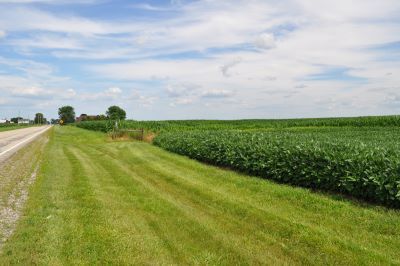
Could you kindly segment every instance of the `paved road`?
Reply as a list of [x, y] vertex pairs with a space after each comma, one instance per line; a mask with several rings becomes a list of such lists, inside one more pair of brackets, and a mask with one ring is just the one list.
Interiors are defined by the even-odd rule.
[[4, 161], [10, 156], [17, 151], [32, 141], [36, 138], [41, 134], [48, 130], [52, 126], [42, 126], [40, 127], [32, 127], [2, 132], [0, 132], [0, 162]]

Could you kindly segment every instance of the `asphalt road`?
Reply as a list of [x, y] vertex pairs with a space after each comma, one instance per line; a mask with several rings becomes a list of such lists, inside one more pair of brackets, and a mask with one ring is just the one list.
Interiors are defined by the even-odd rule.
[[2, 132], [0, 132], [0, 163], [5, 161], [8, 158], [14, 153], [26, 145], [34, 140], [40, 135], [52, 127], [50, 126], [41, 126], [39, 127], [32, 127]]

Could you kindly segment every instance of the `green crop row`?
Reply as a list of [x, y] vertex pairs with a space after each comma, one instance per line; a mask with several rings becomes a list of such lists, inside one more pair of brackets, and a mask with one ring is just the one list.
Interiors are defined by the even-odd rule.
[[[372, 116], [370, 117], [336, 118], [295, 119], [286, 119], [242, 120], [181, 120], [159, 121], [136, 121], [132, 120], [122, 121], [120, 126], [123, 128], [142, 128], [154, 132], [168, 131], [207, 130], [258, 130], [274, 128], [305, 127], [343, 127], [347, 126], [358, 127], [377, 127], [400, 126], [400, 116]], [[105, 132], [111, 130], [113, 123], [109, 121], [84, 121], [76, 124], [78, 127]]]
[[98, 131], [106, 133], [112, 131], [113, 127], [115, 123], [114, 122], [109, 120], [104, 120], [106, 121], [87, 121], [76, 123], [75, 124], [77, 127], [85, 129], [94, 131]]
[[400, 134], [398, 128], [351, 128], [295, 130], [277, 130], [268, 132], [216, 131], [163, 132], [154, 139], [154, 144], [170, 151], [212, 164], [236, 169], [244, 172], [284, 183], [316, 189], [339, 192], [358, 198], [372, 201], [395, 207], [400, 207], [400, 167], [399, 144]]

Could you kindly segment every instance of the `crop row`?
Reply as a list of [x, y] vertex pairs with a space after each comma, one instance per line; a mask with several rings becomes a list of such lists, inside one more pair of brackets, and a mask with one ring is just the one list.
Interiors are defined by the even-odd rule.
[[[360, 127], [377, 127], [400, 126], [400, 116], [372, 116], [370, 117], [336, 118], [295, 119], [285, 119], [253, 120], [190, 120], [150, 121], [136, 121], [132, 120], [122, 121], [120, 126], [124, 128], [143, 128], [153, 132], [168, 131], [207, 130], [257, 130], [273, 128], [304, 127], [343, 127], [347, 126]], [[76, 123], [78, 127], [105, 132], [112, 130], [113, 123], [109, 121], [85, 121], [87, 122]]]
[[227, 167], [280, 182], [305, 187], [322, 190], [340, 192], [354, 197], [368, 200], [400, 208], [400, 173], [399, 146], [397, 140], [400, 136], [396, 127], [389, 130], [381, 129], [354, 130], [350, 129], [332, 131], [315, 129], [314, 131], [306, 130], [282, 131], [278, 130], [267, 132], [216, 131], [165, 132], [158, 135], [154, 140], [154, 144], [170, 151], [212, 164]]
[[114, 122], [106, 120], [102, 120], [104, 121], [88, 121], [80, 122], [75, 124], [77, 127], [85, 129], [94, 131], [98, 131], [106, 133], [112, 131], [114, 124]]

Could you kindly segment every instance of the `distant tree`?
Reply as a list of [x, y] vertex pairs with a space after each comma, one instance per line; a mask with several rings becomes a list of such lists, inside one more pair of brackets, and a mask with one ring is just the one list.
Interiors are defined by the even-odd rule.
[[94, 121], [98, 120], [98, 115], [93, 115], [95, 116], [88, 116], [86, 120], [87, 121]]
[[102, 114], [98, 116], [98, 120], [107, 120], [107, 116], [103, 114]]
[[73, 107], [71, 106], [62, 106], [64, 107], [60, 107], [58, 111], [59, 119], [62, 120], [62, 124], [74, 123], [75, 121], [75, 112]]
[[110, 106], [107, 111], [106, 114], [109, 119], [114, 120], [124, 120], [126, 117], [126, 113], [123, 109], [118, 106]]
[[45, 124], [46, 122], [44, 118], [44, 115], [41, 113], [37, 113], [35, 114], [34, 123], [37, 124]]
[[18, 121], [24, 119], [21, 117], [13, 117], [15, 118], [11, 118], [11, 122], [16, 123], [18, 123]]

